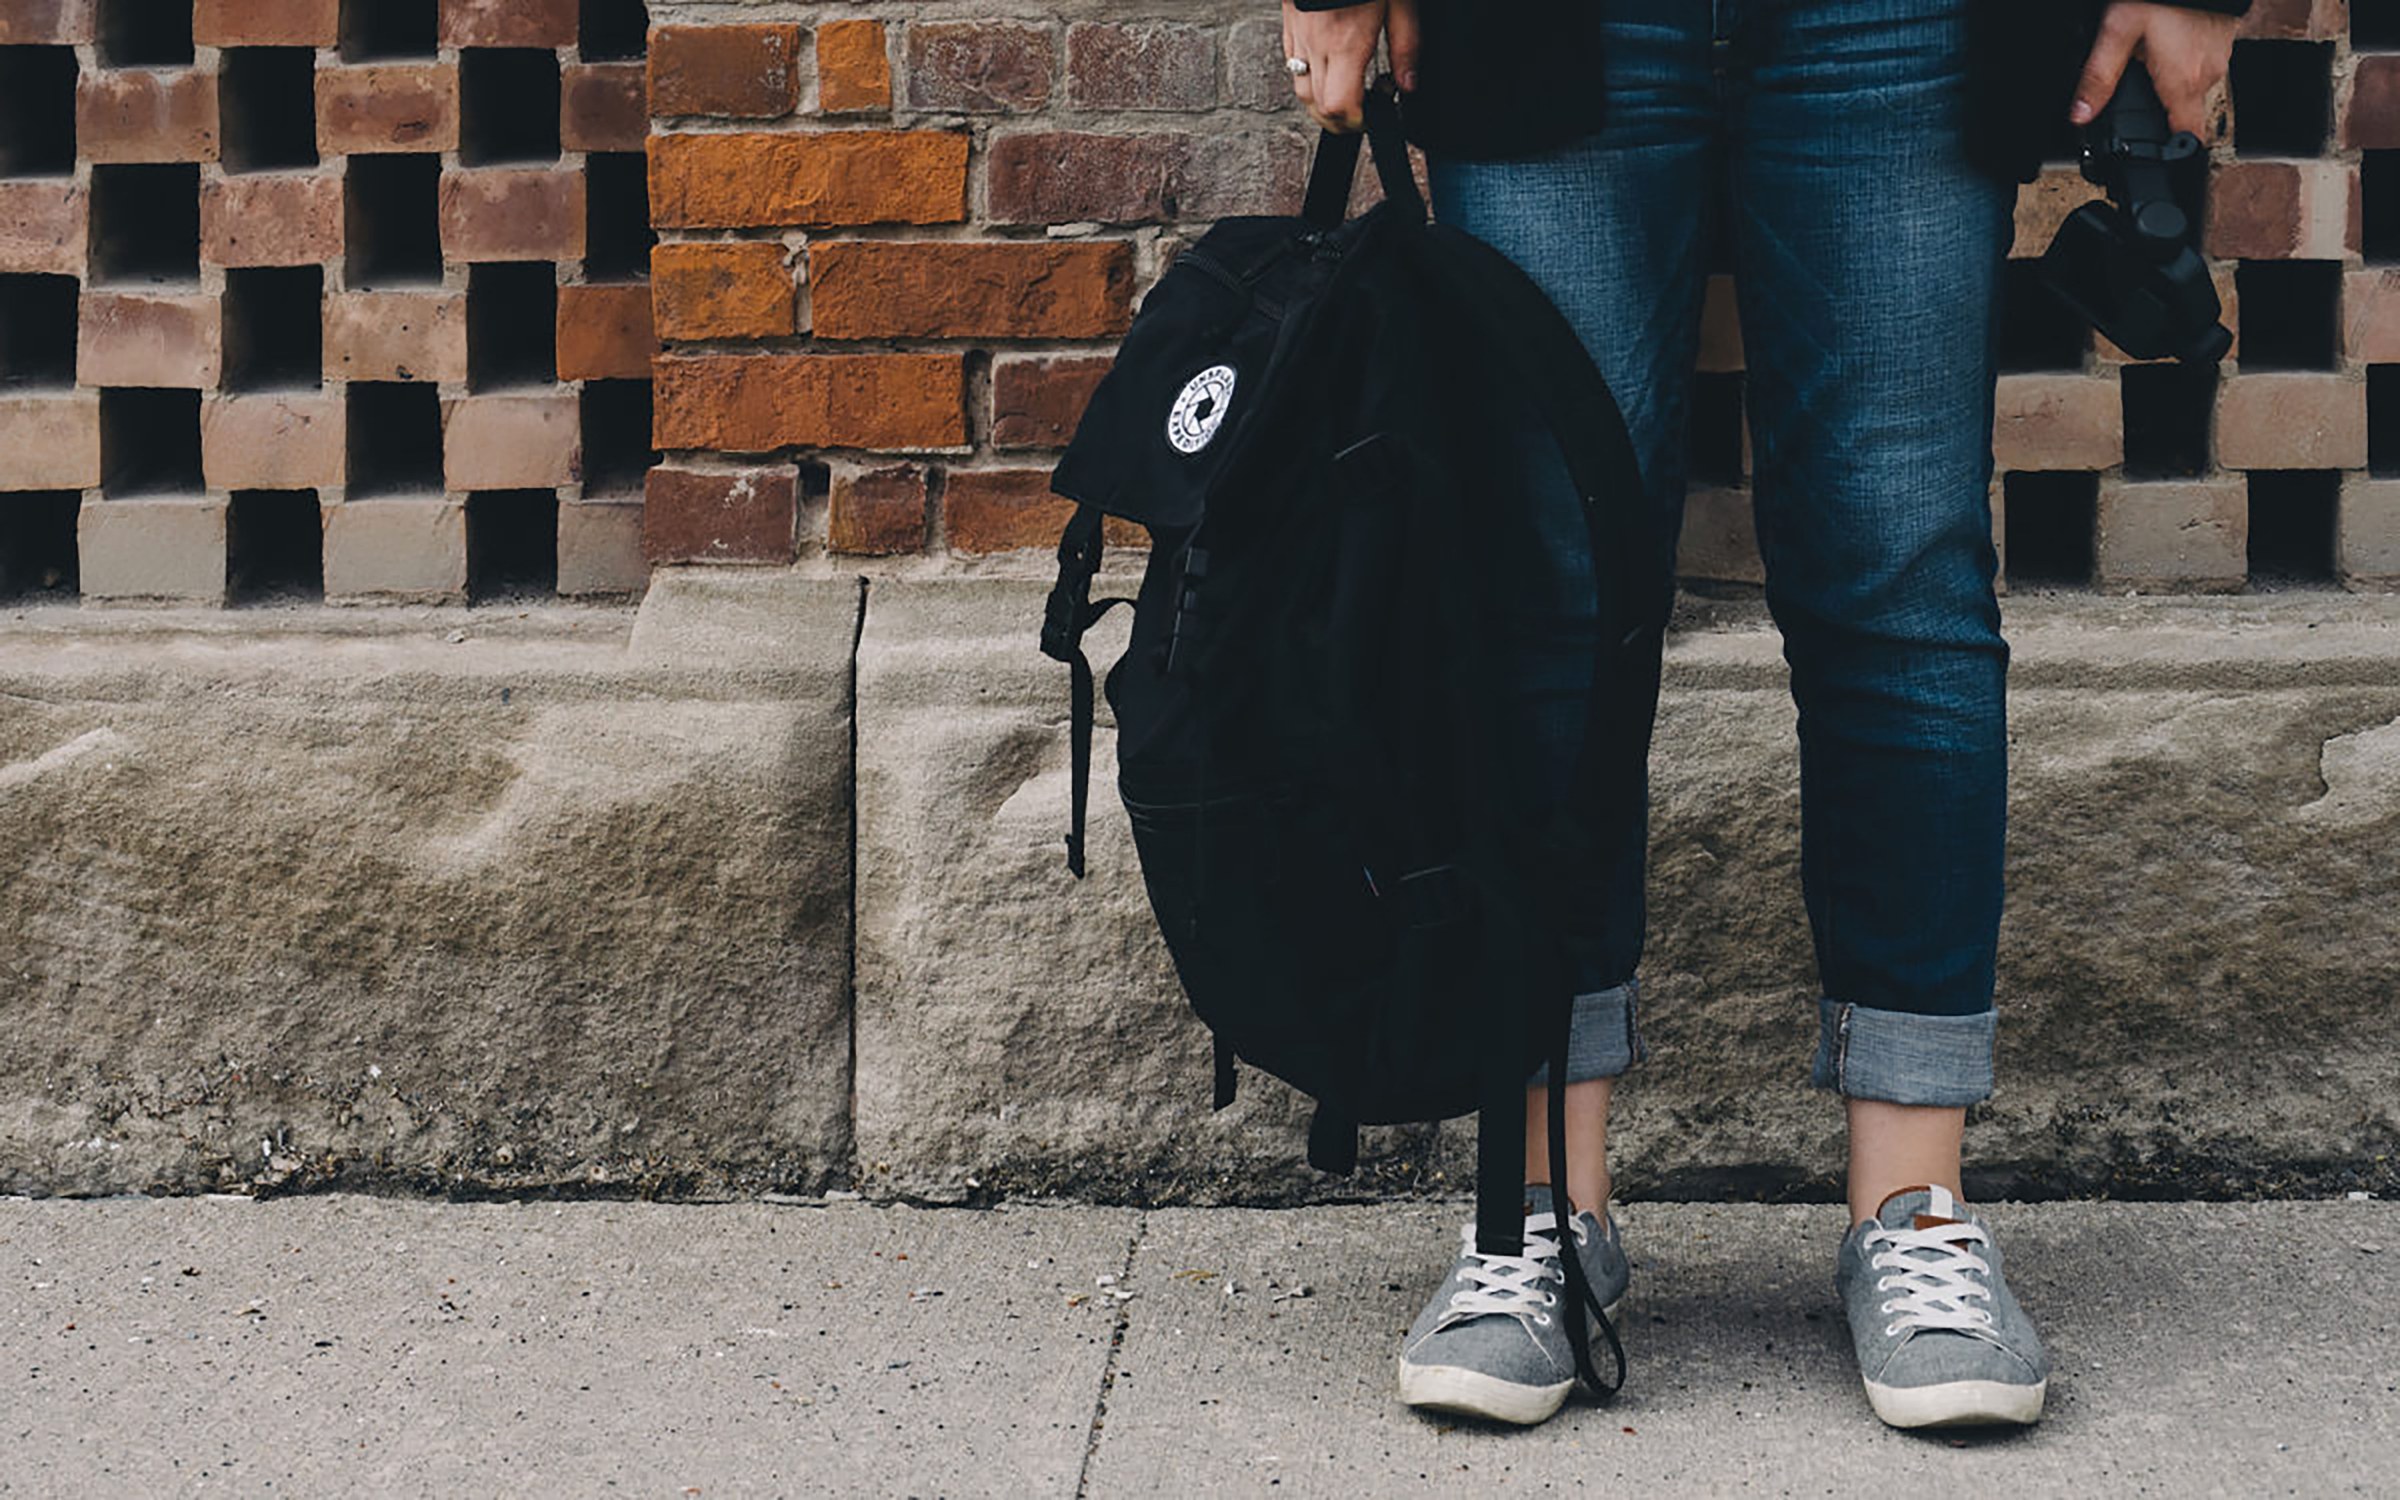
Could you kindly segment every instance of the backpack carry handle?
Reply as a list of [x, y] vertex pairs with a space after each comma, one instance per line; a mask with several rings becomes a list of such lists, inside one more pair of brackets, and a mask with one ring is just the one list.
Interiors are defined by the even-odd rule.
[[1372, 158], [1386, 200], [1400, 204], [1404, 213], [1421, 221], [1427, 213], [1411, 164], [1401, 119], [1398, 91], [1387, 73], [1370, 84], [1363, 101], [1365, 128], [1363, 132], [1321, 132], [1308, 183], [1302, 216], [1317, 229], [1332, 230], [1344, 221], [1362, 142], [1371, 148]]

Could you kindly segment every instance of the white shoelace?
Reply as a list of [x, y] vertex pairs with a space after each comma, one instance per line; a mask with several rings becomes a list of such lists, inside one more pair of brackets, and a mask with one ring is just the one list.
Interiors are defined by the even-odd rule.
[[[1476, 1250], [1475, 1226], [1471, 1221], [1461, 1230], [1464, 1264], [1456, 1277], [1468, 1285], [1454, 1292], [1440, 1322], [1441, 1327], [1491, 1313], [1530, 1318], [1543, 1327], [1553, 1321], [1546, 1309], [1557, 1305], [1559, 1298], [1546, 1284], [1564, 1281], [1554, 1212], [1529, 1214], [1524, 1223], [1524, 1253], [1519, 1255], [1487, 1255]], [[1572, 1226], [1578, 1244], [1585, 1242], [1588, 1232], [1579, 1221]]]
[[1879, 1277], [1875, 1289], [1902, 1293], [1882, 1303], [1879, 1310], [1891, 1318], [1884, 1331], [1888, 1337], [1913, 1328], [1944, 1329], [1972, 1333], [1985, 1333], [1994, 1327], [1989, 1283], [1990, 1264], [1967, 1247], [1990, 1243], [1985, 1230], [1970, 1222], [1960, 1221], [1901, 1231], [1876, 1224], [1867, 1231], [1865, 1244], [1873, 1253], [1870, 1268], [1895, 1273]]

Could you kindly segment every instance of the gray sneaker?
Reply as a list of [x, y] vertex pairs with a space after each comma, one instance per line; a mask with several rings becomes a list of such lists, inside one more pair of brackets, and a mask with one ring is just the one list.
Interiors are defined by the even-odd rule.
[[1876, 1219], [1856, 1225], [1841, 1244], [1836, 1273], [1868, 1398], [1882, 1421], [1903, 1428], [2037, 1422], [2042, 1412], [2049, 1364], [2036, 1331], [2005, 1285], [1999, 1253], [1986, 1225], [1942, 1187], [1906, 1189], [1883, 1202]]
[[[1544, 1421], [1562, 1406], [1576, 1381], [1576, 1364], [1563, 1317], [1566, 1285], [1551, 1194], [1546, 1185], [1528, 1186], [1523, 1256], [1487, 1256], [1475, 1251], [1473, 1221], [1462, 1230], [1462, 1254], [1406, 1336], [1398, 1364], [1400, 1398], [1410, 1406], [1523, 1425]], [[1590, 1286], [1613, 1322], [1621, 1307], [1630, 1271], [1611, 1216], [1577, 1213], [1570, 1226]]]

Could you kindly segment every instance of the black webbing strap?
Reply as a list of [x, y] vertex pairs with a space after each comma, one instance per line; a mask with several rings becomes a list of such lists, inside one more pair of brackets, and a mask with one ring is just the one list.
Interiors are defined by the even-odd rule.
[[1238, 1082], [1236, 1068], [1237, 1057], [1235, 1051], [1222, 1035], [1218, 1034], [1214, 1040], [1214, 1092], [1213, 1109], [1220, 1110], [1230, 1107], [1235, 1101]]
[[1317, 229], [1331, 230], [1343, 223], [1363, 142], [1372, 144], [1372, 159], [1385, 197], [1422, 220], [1426, 211], [1410, 159], [1401, 118], [1398, 91], [1387, 75], [1374, 81], [1363, 100], [1364, 126], [1363, 132], [1321, 132], [1304, 198], [1303, 217]]
[[1359, 1124], [1353, 1116], [1329, 1103], [1320, 1103], [1313, 1114], [1309, 1134], [1307, 1151], [1309, 1164], [1318, 1170], [1335, 1175], [1346, 1175], [1355, 1170], [1358, 1159]]
[[[1565, 1084], [1575, 1008], [1571, 996], [1561, 1008], [1549, 1061], [1546, 1130], [1549, 1148], [1552, 1198], [1566, 1283], [1565, 1330], [1575, 1358], [1577, 1374], [1603, 1402], [1614, 1397], [1622, 1387], [1626, 1372], [1625, 1352], [1618, 1334], [1588, 1280], [1572, 1228], [1576, 1210], [1568, 1191]], [[1595, 1321], [1612, 1354], [1615, 1378], [1603, 1382], [1593, 1361], [1586, 1315]]]
[[1089, 504], [1079, 504], [1063, 532], [1058, 551], [1059, 571], [1046, 605], [1041, 647], [1045, 655], [1071, 666], [1071, 824], [1066, 839], [1068, 869], [1079, 879], [1085, 874], [1085, 838], [1094, 722], [1096, 715], [1096, 687], [1093, 671], [1080, 645], [1089, 626], [1117, 605], [1132, 602], [1119, 597], [1090, 601], [1090, 585], [1099, 568], [1103, 550], [1103, 512]]

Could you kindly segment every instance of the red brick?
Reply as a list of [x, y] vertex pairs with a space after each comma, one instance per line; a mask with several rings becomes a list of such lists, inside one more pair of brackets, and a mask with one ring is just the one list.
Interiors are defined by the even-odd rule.
[[442, 64], [394, 64], [324, 69], [317, 74], [317, 133], [319, 150], [326, 155], [404, 152], [431, 153], [457, 149], [459, 126], [459, 91], [456, 67]]
[[2337, 161], [2282, 162], [2250, 160], [2224, 164], [2212, 178], [2206, 241], [2207, 254], [2222, 259], [2305, 258], [2340, 258], [2348, 210], [2349, 169]]
[[956, 353], [665, 357], [654, 364], [657, 447], [758, 453], [794, 445], [915, 451], [964, 445], [965, 359]]
[[213, 490], [260, 489], [333, 489], [346, 483], [345, 414], [342, 398], [332, 391], [301, 393], [261, 393], [210, 397], [202, 405], [203, 467], [206, 485]]
[[565, 149], [576, 151], [625, 152], [644, 150], [649, 128], [643, 65], [637, 62], [570, 65], [562, 75], [561, 141]]
[[653, 331], [651, 291], [647, 285], [564, 286], [558, 293], [556, 346], [557, 373], [561, 380], [611, 379], [647, 379], [659, 343]]
[[1256, 16], [1234, 23], [1228, 34], [1226, 72], [1230, 102], [1253, 110], [1289, 110], [1297, 107], [1293, 81], [1284, 66], [1285, 53], [1280, 17]]
[[329, 171], [305, 174], [241, 174], [204, 180], [201, 189], [201, 254], [206, 263], [229, 267], [306, 265], [332, 262], [342, 257], [345, 231], [342, 179]]
[[1047, 27], [1005, 22], [970, 21], [912, 23], [905, 31], [908, 104], [917, 109], [986, 113], [1039, 111], [1049, 103], [1056, 58], [1052, 34]]
[[657, 116], [714, 116], [740, 118], [777, 118], [791, 113], [798, 104], [800, 28], [794, 24], [724, 25], [658, 27], [651, 35], [648, 69], [650, 111]]
[[445, 171], [440, 186], [441, 238], [445, 257], [454, 262], [527, 260], [552, 261], [581, 258], [585, 250], [586, 196], [583, 173], [570, 169], [491, 169]]
[[2366, 149], [2382, 149], [2400, 145], [2400, 54], [2361, 54], [2356, 58], [2352, 92], [2344, 117], [2342, 139], [2347, 146]]
[[78, 381], [82, 385], [106, 387], [153, 387], [214, 389], [221, 374], [221, 319], [217, 299], [201, 295], [85, 291], [80, 306]]
[[14, 181], [0, 180], [0, 272], [53, 274], [81, 276], [85, 270], [87, 241], [87, 192], [68, 178]]
[[791, 466], [710, 472], [659, 466], [648, 475], [644, 511], [643, 553], [653, 562], [791, 562], [796, 551], [798, 485]]
[[1238, 213], [1295, 213], [1305, 188], [1308, 147], [1300, 134], [1278, 131], [1196, 137], [1178, 133], [1131, 135], [1096, 132], [1032, 132], [999, 138], [989, 144], [989, 218], [998, 224], [1050, 224], [1079, 221], [1133, 223], [1183, 218], [1212, 219]]
[[2002, 470], [2096, 470], [2114, 466], [2121, 460], [2123, 447], [2122, 404], [2115, 382], [2074, 374], [2010, 374], [1997, 381], [1994, 450], [1995, 465]]
[[1048, 469], [1005, 469], [997, 470], [952, 470], [948, 475], [942, 493], [943, 529], [952, 551], [985, 553], [1028, 548], [1056, 548], [1061, 530], [1073, 509], [1072, 503], [1050, 492]]
[[2400, 269], [2370, 267], [2345, 273], [2341, 297], [2344, 328], [2342, 351], [2351, 360], [2368, 364], [2400, 363]]
[[821, 22], [814, 33], [820, 110], [829, 114], [889, 111], [892, 103], [892, 81], [885, 27], [878, 21], [852, 19]]
[[453, 47], [567, 48], [578, 41], [580, 0], [440, 0], [439, 33], [442, 44]]
[[213, 72], [183, 69], [170, 71], [85, 72], [77, 88], [77, 151], [85, 159], [103, 163], [216, 161], [218, 154], [217, 78]]
[[1132, 277], [1131, 245], [1119, 241], [1002, 243], [858, 241], [816, 243], [810, 250], [812, 332], [822, 338], [932, 337], [1099, 338], [1122, 332], [1129, 318]]
[[576, 482], [581, 478], [580, 409], [575, 391], [565, 389], [541, 392], [473, 395], [443, 401], [443, 454], [446, 486], [453, 492], [514, 489], [553, 489]]
[[466, 596], [468, 565], [465, 507], [459, 500], [431, 497], [350, 500], [324, 508], [324, 581], [327, 600], [391, 598], [420, 602], [462, 602]]
[[337, 42], [339, 0], [196, 0], [193, 21], [194, 39], [199, 45], [224, 47], [274, 45], [329, 47]]
[[1095, 388], [1114, 363], [1108, 356], [1007, 356], [995, 362], [993, 373], [993, 419], [990, 438], [995, 449], [1062, 448], [1072, 435]]
[[95, 38], [95, 0], [9, 0], [0, 6], [0, 45], [65, 45], [92, 42]]
[[323, 310], [324, 354], [326, 368], [351, 381], [453, 383], [467, 379], [467, 315], [464, 295], [446, 292], [347, 292], [326, 297]]
[[758, 241], [704, 244], [664, 243], [653, 249], [651, 282], [658, 336], [667, 339], [754, 338], [790, 335], [795, 329], [795, 280], [782, 246]]
[[897, 555], [923, 551], [928, 535], [928, 495], [926, 471], [916, 465], [900, 464], [835, 475], [832, 485], [828, 519], [828, 548], [833, 552], [857, 555]]
[[101, 481], [99, 404], [96, 391], [35, 395], [12, 395], [0, 387], [0, 491], [85, 489], [97, 487]]
[[1211, 108], [1217, 100], [1217, 48], [1214, 28], [1192, 24], [1078, 22], [1067, 29], [1067, 101], [1072, 108], [1193, 111]]
[[673, 134], [655, 137], [650, 148], [650, 182], [653, 222], [661, 227], [775, 227], [958, 222], [966, 216], [968, 137], [959, 132], [846, 130], [797, 134]]
[[2219, 463], [2226, 469], [2362, 469], [2367, 463], [2367, 431], [2364, 383], [2338, 374], [2264, 373], [2231, 375], [2220, 386], [2215, 418], [2216, 450]]

